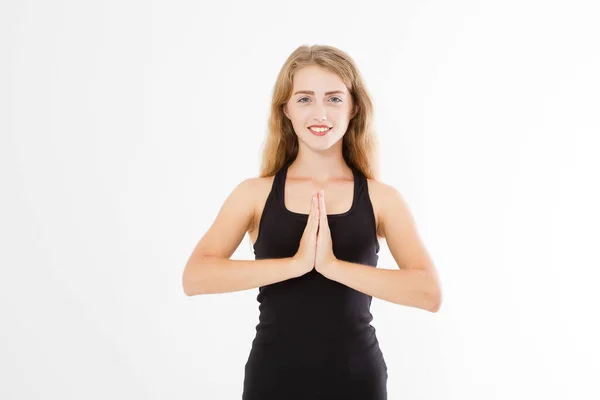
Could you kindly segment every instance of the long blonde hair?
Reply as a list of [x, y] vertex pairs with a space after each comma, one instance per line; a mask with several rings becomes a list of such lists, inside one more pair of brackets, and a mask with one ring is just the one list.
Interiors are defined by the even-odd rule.
[[279, 73], [274, 87], [271, 106], [271, 111], [268, 122], [268, 131], [264, 146], [260, 171], [260, 177], [272, 176], [283, 167], [292, 162], [298, 155], [298, 140], [291, 123], [284, 115], [283, 107], [290, 98], [293, 88], [293, 75], [299, 69], [312, 65], [322, 66], [340, 77], [350, 92], [354, 106], [358, 108], [357, 113], [350, 121], [346, 132], [343, 138], [342, 150], [344, 159], [349, 166], [357, 170], [370, 179], [379, 179], [378, 141], [374, 131], [373, 113], [373, 105], [360, 73], [351, 57], [341, 50], [331, 46], [323, 45], [308, 46], [304, 45], [299, 47], [288, 57]]

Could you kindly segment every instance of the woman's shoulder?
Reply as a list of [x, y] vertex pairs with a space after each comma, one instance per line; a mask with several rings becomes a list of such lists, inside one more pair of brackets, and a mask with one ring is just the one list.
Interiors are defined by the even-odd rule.
[[259, 177], [250, 177], [245, 179], [238, 184], [236, 190], [240, 190], [241, 197], [246, 199], [246, 201], [252, 208], [252, 222], [249, 231], [251, 231], [258, 225], [258, 216], [262, 215], [262, 209], [268, 197], [273, 185], [274, 176], [267, 176], [263, 177], [257, 176]]
[[377, 229], [377, 234], [379, 238], [383, 238], [382, 230], [381, 228], [390, 205], [394, 203], [394, 199], [402, 198], [399, 191], [393, 186], [379, 180], [367, 178], [368, 192], [375, 216]]
[[255, 177], [250, 177], [243, 180], [238, 186], [243, 187], [242, 190], [246, 191], [248, 195], [253, 195], [260, 194], [266, 190], [270, 190], [274, 180], [274, 176], [266, 176], [264, 177], [259, 176]]
[[394, 189], [391, 185], [389, 185], [378, 179], [368, 178], [364, 177], [367, 183], [368, 192], [372, 202], [378, 202], [384, 199]]
[[368, 184], [368, 188], [371, 195], [381, 197], [388, 195], [395, 194], [393, 193], [398, 191], [395, 187], [380, 180], [368, 178], [366, 178]]
[[254, 192], [256, 190], [266, 186], [272, 185], [273, 180], [275, 176], [267, 176], [263, 177], [259, 176], [254, 176], [252, 177], [248, 177], [243, 179], [236, 185], [236, 189], [238, 188], [243, 191], [250, 193]]

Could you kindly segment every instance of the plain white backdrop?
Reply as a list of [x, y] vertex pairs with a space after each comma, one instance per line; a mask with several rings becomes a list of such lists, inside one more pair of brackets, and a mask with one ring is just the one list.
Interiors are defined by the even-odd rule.
[[[389, 399], [599, 399], [600, 391], [594, 381], [600, 373], [599, 315], [600, 241], [600, 78], [599, 14], [592, 1], [402, 1], [270, 2], [122, 1], [7, 1], [0, 4], [0, 249], [0, 399], [240, 399], [245, 364], [258, 321], [257, 289], [231, 293], [185, 297], [181, 284], [183, 268], [195, 245], [213, 221], [224, 199], [241, 180], [257, 175], [274, 81], [285, 59], [300, 44], [330, 44], [350, 53], [360, 69], [375, 104], [376, 127], [381, 145], [382, 181], [396, 187], [407, 201], [442, 280], [444, 301], [438, 314], [373, 299], [373, 320], [389, 370]], [[232, 258], [254, 259], [247, 235]], [[378, 267], [397, 268], [384, 241]]]

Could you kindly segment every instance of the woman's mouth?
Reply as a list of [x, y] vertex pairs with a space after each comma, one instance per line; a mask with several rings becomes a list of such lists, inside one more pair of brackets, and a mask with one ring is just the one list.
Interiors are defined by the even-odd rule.
[[332, 128], [331, 127], [329, 128], [308, 128], [308, 129], [313, 135], [318, 136], [323, 136], [327, 134]]

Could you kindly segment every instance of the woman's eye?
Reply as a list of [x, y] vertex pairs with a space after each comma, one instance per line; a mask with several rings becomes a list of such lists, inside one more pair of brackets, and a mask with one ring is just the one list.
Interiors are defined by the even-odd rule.
[[[340, 101], [334, 101], [334, 103], [338, 103], [342, 102], [340, 98], [336, 97], [330, 98], [333, 99], [331, 100], [336, 99]], [[298, 100], [298, 102], [302, 103], [306, 103], [301, 100], [308, 99], [307, 97], [303, 97]]]

